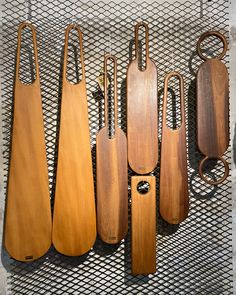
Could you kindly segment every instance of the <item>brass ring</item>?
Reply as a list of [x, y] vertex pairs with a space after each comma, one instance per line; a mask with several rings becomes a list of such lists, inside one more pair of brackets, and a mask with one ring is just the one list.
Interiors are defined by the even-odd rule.
[[[220, 157], [209, 157], [207, 156], [201, 160], [199, 164], [199, 174], [202, 179], [207, 183], [211, 185], [216, 185], [221, 183], [228, 177], [229, 171], [229, 167], [227, 162], [224, 158]], [[216, 159], [221, 160], [224, 165], [225, 169], [225, 170], [224, 174], [222, 178], [216, 181], [210, 180], [204, 176], [202, 169], [204, 164], [208, 159]]]
[[204, 60], [208, 60], [208, 58], [203, 55], [202, 52], [201, 48], [200, 46], [202, 42], [206, 37], [211, 36], [215, 36], [219, 38], [222, 41], [223, 45], [223, 49], [222, 53], [218, 56], [215, 58], [220, 59], [222, 59], [226, 53], [228, 48], [227, 41], [224, 35], [217, 31], [209, 31], [204, 33], [200, 36], [200, 37], [197, 43], [197, 52], [200, 57]]

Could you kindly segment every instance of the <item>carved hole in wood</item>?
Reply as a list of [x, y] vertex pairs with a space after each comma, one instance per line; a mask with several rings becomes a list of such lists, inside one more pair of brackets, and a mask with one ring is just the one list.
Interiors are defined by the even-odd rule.
[[142, 195], [143, 195], [147, 194], [150, 190], [150, 186], [149, 182], [145, 181], [140, 181], [137, 185], [137, 191]]
[[23, 84], [27, 85], [31, 85], [36, 79], [36, 75], [35, 56], [33, 43], [32, 28], [28, 26], [24, 26], [21, 31], [21, 39], [20, 52], [19, 75], [19, 79]]
[[[138, 67], [140, 71], [145, 71], [146, 69], [147, 61], [149, 57], [149, 39], [148, 26], [147, 24], [143, 22], [140, 22], [136, 24], [135, 29], [135, 58], [139, 59], [138, 60]], [[139, 43], [140, 41], [141, 43], [141, 48], [140, 50]], [[144, 45], [145, 50], [141, 49], [143, 48]], [[142, 36], [141, 38], [140, 40], [140, 36]], [[144, 36], [145, 33], [145, 38]], [[140, 32], [141, 30], [141, 34]], [[144, 42], [143, 40], [144, 38]]]
[[144, 27], [140, 27], [139, 32], [139, 40], [138, 45], [139, 43], [138, 50], [138, 67], [140, 71], [145, 71], [146, 69], [146, 50], [145, 33], [145, 29]]
[[168, 83], [167, 102], [167, 106], [166, 123], [167, 127], [174, 130], [178, 129], [181, 125], [182, 124], [181, 111], [180, 91], [179, 79], [177, 77], [173, 76], [173, 77], [169, 79]]
[[[205, 52], [209, 55], [211, 52], [212, 47], [217, 48], [215, 47], [219, 44], [220, 47], [220, 42], [217, 42], [217, 39], [221, 41], [223, 44], [223, 46], [221, 46], [222, 51], [217, 56], [209, 57], [212, 58], [222, 59], [225, 55], [227, 51], [227, 42], [225, 37], [220, 32], [214, 31], [209, 31], [201, 35], [197, 43], [197, 52], [201, 59], [206, 60], [210, 58], [202, 53]], [[206, 43], [208, 48], [203, 50], [201, 46], [204, 41], [207, 38], [208, 42], [205, 42]], [[212, 36], [217, 38], [208, 38], [208, 37], [212, 37]]]
[[[229, 171], [229, 167], [227, 161], [222, 157], [209, 157], [207, 156], [201, 160], [199, 164], [199, 174], [202, 179], [207, 183], [212, 185], [216, 185], [221, 183], [228, 177]], [[225, 169], [224, 174], [221, 178], [215, 181], [210, 179], [205, 176], [203, 170], [204, 172], [204, 166], [208, 160], [212, 160], [215, 159], [220, 160], [223, 164]]]
[[82, 79], [81, 59], [80, 50], [80, 46], [81, 46], [77, 31], [75, 28], [70, 30], [69, 35], [68, 47], [67, 56], [67, 60], [66, 77], [68, 81], [69, 82], [74, 85], [79, 83]]

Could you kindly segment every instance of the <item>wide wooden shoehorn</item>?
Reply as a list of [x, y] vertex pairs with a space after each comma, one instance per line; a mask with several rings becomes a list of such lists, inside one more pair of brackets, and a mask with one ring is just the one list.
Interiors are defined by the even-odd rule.
[[[65, 35], [64, 63], [63, 70], [61, 111], [59, 137], [58, 158], [54, 208], [53, 221], [53, 233], [52, 237], [53, 243], [57, 251], [65, 255], [72, 256], [82, 255], [91, 249], [96, 239], [96, 221], [94, 189], [92, 163], [90, 143], [90, 138], [88, 113], [84, 62], [83, 58], [82, 33], [78, 27], [74, 28], [74, 25], [69, 25], [66, 30]], [[77, 29], [80, 46], [80, 51], [82, 74], [82, 80], [76, 84], [71, 84], [66, 78], [68, 54], [68, 44], [69, 34], [72, 29]]]
[[[104, 59], [104, 90], [105, 112], [105, 126], [97, 134], [96, 154], [97, 180], [97, 225], [99, 237], [105, 242], [110, 244], [114, 244], [119, 242], [126, 236], [128, 228], [128, 190], [127, 141], [124, 132], [118, 127], [117, 82], [117, 62], [115, 57], [108, 54]], [[108, 60], [112, 60], [114, 65], [114, 120], [115, 130], [114, 135], [110, 138], [108, 133], [109, 129], [108, 122], [108, 111], [107, 68], [107, 64]]]
[[[5, 224], [5, 246], [9, 254], [15, 259], [21, 261], [32, 261], [44, 255], [51, 245], [51, 225], [52, 227], [49, 187], [45, 140], [44, 135], [44, 130], [39, 71], [36, 40], [36, 32], [34, 26], [28, 23], [23, 23], [19, 26], [18, 33], [18, 41], [16, 61], [15, 83], [14, 90], [14, 108], [11, 149], [7, 196]], [[26, 27], [31, 29], [33, 41], [36, 80], [30, 85], [23, 84], [20, 80], [19, 75], [20, 62], [21, 40], [21, 33]]]
[[[146, 274], [155, 273], [156, 269], [156, 181], [154, 176], [133, 176], [131, 179], [131, 215], [132, 237], [131, 254], [132, 274]], [[138, 185], [143, 182], [147, 182], [149, 186], [149, 191], [142, 193], [138, 191]]]
[[[148, 31], [148, 25], [142, 22], [135, 25], [135, 59], [129, 63], [127, 74], [127, 128], [128, 150], [128, 161], [132, 170], [139, 174], [146, 174], [155, 169], [158, 161], [158, 130], [157, 83], [157, 70], [153, 61], [149, 58]], [[146, 67], [143, 71], [139, 69], [138, 34], [139, 29], [142, 25], [145, 29], [146, 45]]]
[[[202, 179], [208, 184], [215, 185], [222, 183], [227, 177], [229, 173], [229, 167], [227, 161], [222, 157], [229, 145], [229, 81], [227, 68], [221, 61], [227, 51], [227, 42], [224, 36], [220, 33], [216, 31], [210, 31], [201, 35], [197, 44], [197, 50], [198, 54], [204, 61], [199, 67], [197, 75], [197, 138], [198, 148], [205, 157], [199, 162], [199, 173]], [[223, 51], [218, 57], [209, 59], [202, 54], [201, 44], [204, 39], [210, 36], [214, 36], [220, 39], [223, 44]], [[214, 180], [206, 177], [203, 172], [203, 167], [205, 162], [212, 158], [219, 160], [223, 163], [225, 170], [223, 175], [220, 179]]]
[[[178, 224], [188, 217], [189, 205], [188, 180], [187, 167], [186, 131], [185, 124], [184, 97], [184, 84], [182, 76], [176, 72], [170, 72], [165, 78], [164, 87], [163, 110], [162, 133], [160, 177], [160, 213], [163, 219], [172, 224]], [[175, 129], [169, 128], [166, 123], [168, 87], [168, 80], [174, 77], [178, 78], [180, 83], [181, 124], [179, 128]]]

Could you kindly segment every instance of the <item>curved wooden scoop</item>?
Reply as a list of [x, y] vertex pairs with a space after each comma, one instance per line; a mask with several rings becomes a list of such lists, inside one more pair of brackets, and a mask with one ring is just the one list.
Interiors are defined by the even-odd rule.
[[[43, 116], [40, 87], [40, 83], [36, 39], [36, 32], [34, 26], [28, 23], [23, 23], [19, 26], [18, 33], [18, 40], [14, 95], [14, 111], [12, 135], [11, 155], [10, 162], [6, 210], [5, 229], [5, 246], [10, 255], [15, 259], [22, 261], [31, 261], [40, 257], [46, 253], [51, 244], [51, 214], [49, 188], [46, 149], [44, 134]], [[28, 85], [23, 84], [19, 78], [21, 39], [21, 32], [25, 27], [29, 27], [32, 32], [36, 74], [36, 79], [32, 84]]]
[[[171, 72], [166, 76], [164, 84], [163, 112], [162, 131], [160, 178], [160, 213], [163, 219], [172, 224], [178, 224], [184, 220], [188, 216], [189, 206], [188, 180], [187, 169], [187, 161], [186, 138], [185, 120], [184, 101], [184, 89], [182, 76], [176, 72]], [[177, 129], [174, 130], [166, 126], [167, 101], [168, 89], [168, 82], [171, 77], [177, 77], [180, 82], [181, 119], [181, 126]]]
[[[218, 32], [207, 32], [200, 37], [197, 46], [199, 56], [206, 61], [199, 67], [197, 75], [197, 132], [198, 136], [197, 140], [199, 149], [206, 157], [200, 162], [199, 171], [201, 178], [210, 184], [218, 184], [224, 181], [228, 175], [229, 170], [227, 162], [221, 157], [227, 149], [229, 144], [229, 85], [227, 68], [220, 60], [225, 54], [227, 50], [227, 42], [224, 36]], [[206, 37], [212, 35], [216, 36], [222, 40], [224, 46], [223, 51], [219, 57], [211, 59], [204, 57], [201, 51], [200, 44]], [[214, 158], [219, 159], [225, 164], [225, 172], [223, 177], [217, 181], [211, 180], [205, 177], [202, 172], [203, 164], [208, 158]]]
[[[117, 243], [126, 236], [128, 225], [128, 195], [127, 152], [127, 141], [124, 132], [118, 127], [117, 116], [117, 65], [116, 58], [110, 55], [106, 55], [104, 61], [104, 89], [105, 111], [105, 127], [100, 130], [97, 135], [96, 155], [97, 169], [97, 221], [98, 233], [101, 239], [105, 242], [111, 244]], [[107, 62], [109, 59], [113, 61], [114, 65], [114, 111], [115, 133], [113, 137], [109, 139], [108, 130], [108, 108], [107, 85]]]
[[[135, 44], [136, 56], [134, 60], [130, 62], [127, 72], [127, 126], [128, 148], [128, 159], [131, 169], [137, 173], [144, 174], [148, 173], [155, 169], [158, 161], [158, 125], [157, 120], [158, 116], [157, 107], [157, 70], [153, 61], [149, 58], [148, 39], [148, 25], [143, 23], [138, 23], [135, 27]], [[144, 26], [146, 31], [146, 69], [142, 72], [138, 67], [138, 31], [140, 26]]]
[[67, 67], [68, 40], [70, 30], [74, 28], [74, 25], [69, 25], [66, 30], [65, 37], [65, 43], [62, 94], [60, 126], [56, 186], [53, 222], [53, 243], [56, 249], [61, 253], [65, 255], [74, 256], [81, 255], [90, 250], [94, 243], [96, 238], [96, 221], [94, 191], [91, 151], [86, 90], [85, 73], [83, 57], [82, 38], [82, 34], [79, 28], [76, 28], [79, 37], [82, 74], [82, 81], [74, 85], [67, 81], [66, 75]]

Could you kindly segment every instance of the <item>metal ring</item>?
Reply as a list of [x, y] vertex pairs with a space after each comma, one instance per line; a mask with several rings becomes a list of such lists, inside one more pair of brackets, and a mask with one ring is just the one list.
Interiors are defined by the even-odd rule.
[[[229, 171], [229, 167], [227, 162], [224, 158], [220, 157], [209, 157], [207, 156], [201, 160], [199, 164], [199, 174], [202, 179], [207, 183], [211, 185], [216, 185], [221, 183], [228, 177]], [[210, 180], [204, 176], [203, 171], [203, 166], [205, 162], [206, 161], [210, 159], [216, 159], [221, 160], [224, 165], [225, 169], [225, 171], [223, 177], [216, 181]]]
[[200, 46], [202, 42], [206, 37], [211, 36], [215, 36], [219, 38], [222, 41], [223, 45], [223, 50], [221, 54], [217, 57], [215, 58], [220, 59], [222, 59], [226, 53], [228, 48], [227, 41], [224, 35], [217, 31], [209, 31], [204, 33], [200, 36], [200, 37], [197, 43], [197, 52], [200, 57], [204, 60], [208, 60], [208, 58], [203, 55], [202, 52], [201, 48]]

